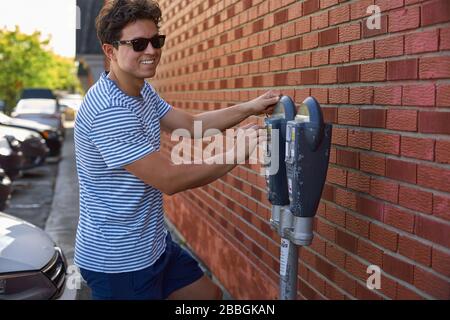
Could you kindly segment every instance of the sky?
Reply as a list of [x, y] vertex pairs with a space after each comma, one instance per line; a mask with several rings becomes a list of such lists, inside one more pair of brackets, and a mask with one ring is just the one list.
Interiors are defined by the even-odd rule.
[[50, 47], [58, 54], [67, 57], [75, 57], [75, 47], [76, 43], [75, 38], [77, 15], [76, 0], [0, 0], [0, 29], [6, 28], [10, 30], [14, 30], [15, 24], [19, 26], [21, 31], [30, 35], [35, 30], [40, 31], [44, 39], [51, 35]]

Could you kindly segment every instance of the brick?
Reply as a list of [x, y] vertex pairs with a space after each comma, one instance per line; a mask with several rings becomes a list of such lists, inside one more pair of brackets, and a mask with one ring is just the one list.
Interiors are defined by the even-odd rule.
[[414, 54], [421, 53], [438, 51], [439, 30], [431, 30], [427, 31], [410, 34], [405, 35], [405, 54]]
[[274, 14], [274, 24], [276, 25], [280, 25], [288, 21], [288, 9], [284, 9], [284, 10], [279, 11]]
[[446, 247], [450, 247], [450, 228], [449, 223], [445, 224], [442, 222], [435, 220], [429, 218], [424, 216], [417, 216], [416, 219], [415, 231], [416, 235], [423, 238]]
[[399, 245], [398, 250], [400, 254], [408, 258], [418, 262], [426, 266], [430, 266], [431, 262], [431, 247], [428, 245], [422, 243], [415, 239], [405, 235], [399, 236]]
[[348, 146], [363, 149], [370, 150], [371, 146], [371, 132], [367, 131], [355, 130], [349, 130], [348, 133]]
[[335, 201], [335, 187], [329, 184], [325, 184], [324, 187], [322, 194], [322, 199], [324, 199], [328, 201], [333, 202]]
[[360, 69], [360, 65], [352, 65], [350, 66], [346, 66], [338, 67], [338, 82], [341, 83], [357, 82], [359, 81]]
[[329, 48], [330, 54], [330, 64], [334, 64], [341, 63], [349, 62], [350, 58], [350, 46], [347, 46], [343, 45], [345, 46], [333, 47]]
[[327, 173], [326, 180], [327, 181], [331, 183], [337, 184], [345, 187], [346, 185], [346, 170], [339, 168], [329, 166]]
[[406, 106], [421, 106], [425, 107], [429, 106], [433, 107], [435, 104], [435, 92], [436, 92], [434, 84], [427, 84], [423, 85], [405, 85], [403, 88], [403, 99], [402, 104]]
[[339, 149], [338, 151], [337, 149], [337, 163], [340, 165], [351, 168], [358, 169], [359, 165], [359, 153], [357, 152], [346, 150]]
[[306, 15], [312, 14], [320, 9], [320, 5], [319, 0], [308, 0], [303, 3], [303, 14]]
[[370, 42], [365, 42], [353, 45], [350, 46], [350, 60], [353, 61], [368, 60], [373, 59], [374, 55], [374, 45], [373, 41], [368, 41]]
[[338, 43], [339, 39], [338, 38], [339, 34], [339, 30], [336, 26], [336, 28], [334, 28], [319, 32], [319, 45], [322, 46], [326, 46]]
[[299, 35], [304, 34], [310, 32], [311, 28], [311, 18], [309, 17], [305, 17], [307, 18], [303, 18], [297, 21], [296, 22], [295, 27], [296, 25], [296, 34]]
[[418, 59], [407, 59], [409, 60], [387, 61], [387, 80], [410, 80], [417, 79], [418, 75]]
[[404, 36], [392, 36], [387, 38], [375, 41], [375, 58], [383, 58], [399, 56], [403, 55], [404, 51]]
[[317, 66], [329, 64], [328, 63], [329, 54], [328, 56], [328, 50], [322, 50], [320, 51], [316, 51], [312, 53], [312, 66]]
[[332, 143], [344, 146], [348, 145], [347, 144], [347, 129], [343, 128], [333, 127], [332, 132]]
[[401, 141], [401, 155], [403, 156], [420, 159], [434, 161], [434, 152], [435, 140], [433, 139], [417, 138], [405, 136], [402, 136]]
[[404, 2], [403, 0], [375, 0], [375, 5], [379, 6], [382, 12], [388, 11], [403, 6]]
[[386, 204], [384, 210], [384, 221], [385, 223], [394, 227], [413, 234], [414, 231], [415, 215], [408, 212]]
[[296, 68], [301, 68], [310, 67], [311, 65], [311, 54], [309, 53], [305, 53], [307, 54], [299, 54], [295, 56], [296, 62]]
[[373, 104], [373, 87], [367, 86], [363, 86], [365, 87], [351, 87], [350, 90], [350, 103], [355, 105], [362, 104], [369, 105]]
[[357, 255], [365, 259], [371, 263], [381, 267], [382, 266], [383, 256], [383, 251], [379, 249], [374, 246], [369, 242], [361, 238], [359, 239], [358, 240], [358, 244]]
[[339, 229], [336, 229], [336, 244], [337, 244], [345, 249], [350, 252], [356, 254], [357, 252], [358, 242], [357, 238]]
[[370, 177], [367, 175], [358, 172], [350, 171], [349, 171], [347, 175], [348, 176], [347, 181], [347, 187], [360, 192], [369, 193], [370, 189]]
[[449, 211], [450, 205], [450, 198], [448, 197], [438, 195], [434, 194], [433, 197], [433, 215], [439, 218], [444, 219], [450, 221], [450, 209]]
[[373, 0], [361, 0], [351, 4], [351, 20], [357, 19], [370, 15], [370, 13], [367, 13], [367, 8], [371, 5], [373, 4]]
[[319, 75], [319, 84], [333, 84], [337, 82], [337, 68], [335, 67], [324, 67], [326, 68], [321, 68], [320, 67], [318, 77]]
[[450, 49], [450, 28], [448, 27], [446, 28], [444, 28], [440, 29], [440, 49], [441, 51]]
[[[372, 290], [368, 289], [366, 285], [362, 285], [358, 283], [356, 289], [356, 298], [359, 300], [382, 300], [383, 298], [378, 294], [377, 290]], [[367, 276], [366, 279], [367, 281]]]
[[447, 281], [432, 274], [416, 266], [414, 274], [414, 285], [419, 289], [429, 294], [437, 299], [446, 300], [450, 300], [450, 287]]
[[317, 233], [324, 237], [325, 238], [332, 241], [335, 241], [335, 232], [336, 228], [329, 224], [324, 222], [321, 219], [317, 219]]
[[446, 78], [450, 78], [450, 56], [443, 56], [441, 57], [433, 57], [421, 58], [419, 62], [419, 73], [420, 79], [433, 79]]
[[432, 268], [439, 273], [447, 277], [450, 277], [450, 254], [440, 250], [436, 248], [432, 248]]
[[[311, 88], [311, 95], [315, 97], [319, 103], [323, 105], [328, 103], [328, 92], [327, 88]], [[324, 111], [325, 107], [322, 107], [322, 111]], [[336, 108], [336, 112], [337, 114], [337, 110]]]
[[[329, 123], [337, 123], [337, 108], [330, 107], [324, 108], [326, 107], [322, 107], [322, 111], [324, 119], [324, 122]], [[320, 104], [320, 101], [319, 102]]]
[[325, 216], [327, 220], [332, 222], [342, 227], [346, 226], [345, 225], [345, 211], [335, 206], [327, 204], [326, 207], [326, 212]]
[[323, 29], [327, 27], [328, 27], [328, 12], [325, 12], [311, 17], [311, 30], [314, 30]]
[[342, 43], [361, 39], [361, 27], [360, 23], [353, 23], [355, 24], [347, 25], [339, 27], [339, 42]]
[[407, 288], [399, 283], [397, 283], [397, 287], [396, 298], [398, 300], [423, 300], [426, 299], [415, 291], [413, 291], [408, 288]]
[[450, 85], [446, 84], [441, 84], [437, 86], [437, 91], [436, 106], [441, 107], [450, 107]]
[[446, 163], [446, 164], [450, 163], [450, 141], [442, 140], [436, 140], [435, 153], [436, 158], [436, 162], [441, 163]]
[[348, 213], [346, 215], [346, 221], [345, 223], [346, 229], [363, 237], [368, 237], [369, 235], [369, 228], [370, 222], [361, 219]]
[[[329, 102], [332, 104], [347, 104], [349, 101], [349, 89], [340, 87], [341, 88], [329, 88]], [[320, 72], [319, 74], [319, 79], [320, 77]]]
[[450, 3], [445, 0], [437, 0], [439, 1], [430, 2], [423, 5], [422, 10], [422, 26], [426, 26], [438, 23], [450, 21]]
[[353, 125], [358, 126], [359, 124], [359, 109], [355, 108], [339, 108], [338, 111], [338, 123], [340, 124]]
[[420, 25], [420, 7], [410, 7], [410, 8], [395, 10], [389, 14], [389, 32], [395, 32], [402, 31], [410, 29], [418, 28]]
[[389, 230], [386, 229], [382, 226], [372, 223], [370, 225], [370, 234], [369, 236], [370, 240], [385, 248], [386, 248], [394, 252], [396, 252], [398, 243], [398, 234]]
[[360, 262], [360, 260], [353, 257], [349, 255], [347, 255], [346, 259], [345, 270], [353, 276], [357, 278], [362, 281], [366, 281], [368, 276], [369, 275], [366, 273], [367, 267], [368, 266], [364, 263]]
[[398, 192], [399, 188], [398, 183], [392, 182], [388, 180], [382, 179], [377, 179], [372, 176], [370, 184], [370, 193], [373, 197], [377, 198], [394, 203], [398, 203]]
[[388, 134], [377, 132], [373, 132], [372, 135], [372, 150], [377, 152], [393, 154], [398, 155], [400, 152], [400, 135], [392, 134]]
[[401, 105], [402, 97], [402, 86], [384, 86], [380, 87], [374, 87], [374, 102], [375, 104], [384, 105]]
[[415, 184], [417, 180], [417, 165], [413, 163], [407, 162], [401, 160], [391, 159], [387, 158], [386, 161], [386, 176], [392, 179], [410, 183]]
[[389, 109], [387, 112], [386, 128], [391, 130], [410, 131], [417, 131], [418, 126], [417, 125], [418, 112], [415, 110], [407, 110], [393, 109]]
[[420, 111], [418, 120], [419, 124], [419, 132], [426, 133], [446, 134], [450, 134], [450, 125], [449, 127], [450, 119], [450, 112], [436, 112]]
[[385, 174], [385, 159], [386, 158], [364, 153], [361, 153], [360, 158], [360, 170], [366, 172], [376, 174], [382, 176], [386, 175]]
[[399, 204], [403, 207], [422, 212], [430, 214], [432, 213], [432, 193], [423, 191], [415, 188], [411, 188], [406, 186], [400, 186], [399, 193]]
[[395, 277], [407, 282], [413, 283], [414, 279], [413, 274], [414, 269], [412, 265], [400, 259], [389, 254], [385, 253], [383, 256], [383, 271], [389, 273]]
[[363, 215], [379, 221], [383, 221], [383, 214], [384, 204], [381, 202], [365, 197], [359, 196], [358, 194], [356, 201], [356, 211]]
[[305, 85], [313, 84], [317, 84], [318, 82], [318, 70], [316, 69], [311, 70], [301, 71], [301, 77], [300, 84]]
[[386, 63], [384, 62], [379, 62], [375, 63], [361, 64], [361, 80], [362, 82], [383, 81], [386, 79]]
[[364, 127], [381, 128], [385, 128], [386, 124], [386, 110], [382, 109], [361, 109], [360, 114], [360, 125]]
[[330, 25], [334, 25], [349, 21], [350, 19], [350, 6], [348, 5], [341, 5], [329, 11], [329, 21]]
[[443, 168], [434, 167], [422, 165], [418, 165], [418, 184], [422, 186], [446, 192], [450, 192], [450, 183], [449, 185], [450, 177], [450, 170]]
[[356, 197], [355, 193], [342, 189], [338, 188], [337, 190], [336, 188], [336, 204], [349, 209], [354, 210], [356, 209]]
[[316, 33], [309, 33], [303, 36], [303, 48], [304, 50], [311, 49], [318, 47], [319, 43], [319, 37], [318, 32], [314, 32]]

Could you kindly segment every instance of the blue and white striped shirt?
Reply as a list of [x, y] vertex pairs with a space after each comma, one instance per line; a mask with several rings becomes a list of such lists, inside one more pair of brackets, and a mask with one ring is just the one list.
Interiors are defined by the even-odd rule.
[[[160, 149], [160, 120], [172, 107], [161, 98], [146, 81], [139, 98], [126, 95], [104, 72], [100, 79], [88, 92], [78, 113], [75, 125], [75, 140], [76, 158], [80, 189], [80, 217], [77, 231], [74, 262], [80, 267], [92, 271], [110, 273], [129, 272], [143, 269], [153, 264], [165, 250], [165, 239], [167, 232], [164, 223], [162, 193], [125, 170], [125, 166], [151, 153]], [[148, 168], [153, 171], [158, 168]]]

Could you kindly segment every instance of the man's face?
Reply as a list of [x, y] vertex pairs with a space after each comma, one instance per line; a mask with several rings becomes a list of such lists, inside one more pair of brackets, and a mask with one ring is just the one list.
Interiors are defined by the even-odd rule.
[[[156, 68], [160, 60], [161, 54], [161, 49], [154, 49], [150, 42], [146, 49], [140, 52], [134, 52], [132, 45], [121, 45], [115, 50], [116, 56], [115, 62], [116, 62], [121, 71], [127, 73], [136, 78], [143, 79], [153, 77], [156, 72]], [[150, 38], [159, 33], [158, 30], [154, 22], [150, 20], [137, 20], [136, 22], [128, 24], [122, 31], [122, 35], [120, 40], [132, 40], [138, 38]]]

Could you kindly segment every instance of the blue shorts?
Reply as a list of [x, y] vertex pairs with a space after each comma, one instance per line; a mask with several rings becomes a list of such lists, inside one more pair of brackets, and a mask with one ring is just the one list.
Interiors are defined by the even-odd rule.
[[166, 250], [162, 255], [152, 266], [138, 271], [119, 273], [104, 273], [91, 271], [80, 268], [81, 275], [87, 283], [92, 292], [92, 298], [95, 300], [159, 300], [166, 299], [169, 295], [175, 291], [193, 283], [198, 280], [203, 276], [203, 272], [200, 268], [196, 260], [193, 259], [191, 255], [171, 240], [169, 233], [166, 239]]

